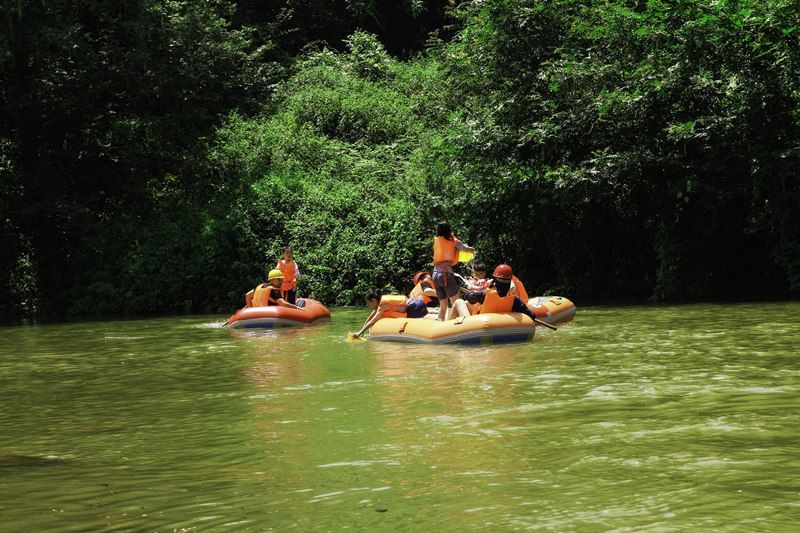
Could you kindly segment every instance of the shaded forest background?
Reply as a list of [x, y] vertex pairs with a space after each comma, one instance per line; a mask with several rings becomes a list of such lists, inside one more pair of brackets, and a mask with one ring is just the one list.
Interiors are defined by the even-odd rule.
[[0, 0], [0, 321], [73, 316], [232, 311], [287, 244], [293, 245], [304, 275], [300, 291], [334, 305], [355, 303], [369, 286], [408, 291], [412, 272], [429, 265], [435, 220], [445, 218], [486, 264], [508, 261], [533, 293], [556, 292], [577, 301], [610, 298], [674, 301], [722, 297], [797, 296], [800, 279], [800, 2], [775, 0], [492, 0], [455, 2], [423, 0], [204, 0], [40, 1]]

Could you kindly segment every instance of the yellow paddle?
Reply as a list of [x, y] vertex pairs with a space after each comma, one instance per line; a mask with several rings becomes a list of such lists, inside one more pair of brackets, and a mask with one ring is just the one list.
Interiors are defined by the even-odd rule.
[[357, 338], [353, 332], [348, 332], [348, 341], [366, 341], [366, 340], [363, 335], [358, 337]]

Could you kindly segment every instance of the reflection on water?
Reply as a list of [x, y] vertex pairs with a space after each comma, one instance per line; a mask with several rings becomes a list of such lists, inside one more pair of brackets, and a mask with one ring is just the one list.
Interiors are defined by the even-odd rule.
[[800, 374], [797, 351], [800, 304], [766, 304], [581, 309], [575, 322], [554, 332], [538, 330], [532, 343], [475, 347], [349, 342], [346, 335], [364, 320], [364, 310], [336, 310], [330, 324], [262, 331], [226, 330], [217, 316], [0, 329], [0, 531], [231, 529], [412, 529], [696, 530], [792, 530], [800, 517], [798, 449]]

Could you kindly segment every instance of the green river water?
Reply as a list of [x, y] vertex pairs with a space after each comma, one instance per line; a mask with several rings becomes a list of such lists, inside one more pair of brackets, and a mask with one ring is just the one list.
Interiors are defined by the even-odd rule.
[[347, 341], [346, 333], [362, 323], [367, 310], [336, 309], [329, 324], [240, 335], [220, 327], [226, 317], [191, 317], [0, 328], [0, 531], [337, 531], [341, 529], [433, 531], [449, 530], [656, 531], [794, 531], [800, 520], [800, 302], [759, 304], [578, 308], [577, 320], [555, 332], [539, 329], [532, 343], [493, 346], [427, 346]]

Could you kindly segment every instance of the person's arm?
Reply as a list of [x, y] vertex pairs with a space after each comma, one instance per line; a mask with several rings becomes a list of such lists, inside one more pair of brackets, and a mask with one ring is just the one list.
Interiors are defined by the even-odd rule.
[[529, 316], [532, 320], [536, 320], [536, 316], [521, 299], [517, 296], [515, 296], [512, 306], [512, 312], [519, 312]]
[[299, 266], [296, 261], [295, 264], [295, 277], [294, 281], [296, 282], [298, 278], [299, 280], [300, 274]]
[[295, 309], [299, 310], [306, 311], [306, 309], [297, 306], [286, 301], [281, 297], [281, 293], [279, 289], [272, 289], [271, 297], [274, 299], [279, 306]]
[[245, 294], [246, 307], [252, 307], [252, 300], [254, 295], [255, 289], [252, 289]]
[[467, 291], [464, 296], [464, 299], [471, 304], [483, 303], [485, 298], [486, 292], [485, 290], [476, 290], [474, 291]]
[[278, 305], [299, 310], [306, 311], [306, 309], [290, 303], [285, 301], [283, 298], [278, 298], [277, 301]]
[[377, 309], [373, 310], [367, 319], [362, 327], [358, 332], [353, 335], [354, 338], [359, 338], [369, 329], [381, 318], [380, 314], [381, 310], [379, 306]]
[[464, 251], [471, 252], [475, 253], [476, 249], [467, 245], [463, 243], [458, 239], [456, 239], [456, 249], [460, 251], [462, 250]]

